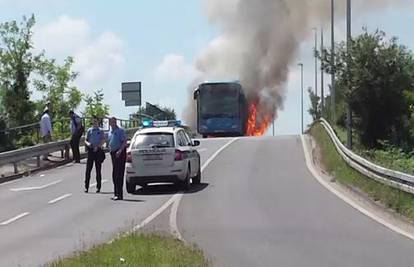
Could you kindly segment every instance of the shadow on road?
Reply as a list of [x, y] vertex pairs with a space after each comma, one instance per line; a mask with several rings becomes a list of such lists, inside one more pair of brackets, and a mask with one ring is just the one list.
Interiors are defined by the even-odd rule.
[[145, 200], [135, 199], [125, 199], [124, 197], [124, 199], [120, 201], [125, 202], [135, 202], [136, 203], [145, 202]]
[[191, 185], [191, 187], [189, 190], [185, 191], [182, 190], [182, 187], [172, 184], [165, 184], [149, 185], [146, 187], [142, 187], [137, 190], [132, 194], [135, 195], [172, 195], [180, 192], [184, 192], [184, 194], [193, 194], [201, 191], [210, 185], [207, 183], [200, 183], [202, 184], [195, 185]]

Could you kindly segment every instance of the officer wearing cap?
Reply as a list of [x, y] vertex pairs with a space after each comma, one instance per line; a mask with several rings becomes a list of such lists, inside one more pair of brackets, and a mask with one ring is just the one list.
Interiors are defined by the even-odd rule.
[[105, 138], [103, 130], [99, 128], [99, 120], [95, 115], [93, 118], [93, 126], [87, 130], [85, 142], [88, 150], [88, 154], [86, 167], [85, 180], [85, 193], [88, 193], [90, 180], [91, 176], [91, 171], [93, 167], [93, 164], [95, 164], [96, 176], [97, 188], [96, 193], [100, 193], [102, 176], [101, 171], [102, 162], [104, 161], [105, 157], [104, 152], [102, 148], [105, 142]]
[[113, 168], [112, 176], [113, 180], [114, 188], [114, 197], [111, 198], [114, 200], [123, 200], [123, 184], [125, 168], [126, 158], [127, 138], [124, 129], [118, 126], [116, 118], [112, 117], [109, 121], [111, 128], [108, 138], [109, 138], [109, 147]]

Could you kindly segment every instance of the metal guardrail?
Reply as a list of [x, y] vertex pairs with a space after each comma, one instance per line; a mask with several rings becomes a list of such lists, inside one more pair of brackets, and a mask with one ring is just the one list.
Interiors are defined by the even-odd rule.
[[345, 161], [353, 168], [364, 175], [369, 177], [377, 181], [390, 186], [412, 194], [414, 194], [414, 176], [409, 174], [389, 169], [383, 167], [373, 163], [362, 157], [358, 155], [349, 149], [342, 143], [329, 123], [325, 119], [321, 119], [320, 122], [324, 127], [334, 144], [338, 152]]
[[[46, 154], [61, 151], [65, 158], [69, 158], [69, 153], [70, 143], [69, 145], [70, 140], [69, 139], [65, 140], [52, 142], [46, 144], [42, 144], [30, 147], [20, 149], [6, 152], [0, 153], [0, 166], [7, 164], [14, 164], [14, 173], [17, 174], [18, 170], [17, 166], [18, 162], [25, 160], [29, 158], [37, 157], [37, 167], [40, 167], [40, 157]], [[130, 139], [139, 128], [130, 128], [125, 130], [128, 137]], [[84, 145], [84, 138], [82, 138], [80, 144], [80, 145]]]

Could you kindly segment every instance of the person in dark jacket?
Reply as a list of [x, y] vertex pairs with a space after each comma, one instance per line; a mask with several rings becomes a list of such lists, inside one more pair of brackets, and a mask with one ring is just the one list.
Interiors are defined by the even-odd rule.
[[72, 149], [73, 157], [75, 163], [80, 163], [80, 157], [79, 144], [81, 136], [83, 135], [84, 129], [81, 118], [71, 110], [69, 114], [71, 121], [70, 127], [71, 131], [71, 137], [70, 144]]
[[91, 171], [93, 167], [93, 164], [95, 164], [96, 176], [97, 188], [96, 192], [100, 194], [102, 177], [101, 170], [102, 163], [105, 158], [105, 154], [102, 148], [105, 142], [105, 138], [104, 131], [99, 128], [99, 120], [97, 117], [93, 117], [93, 126], [88, 129], [86, 136], [85, 143], [87, 147], [88, 151], [88, 155], [87, 160], [85, 178], [85, 193], [88, 193], [90, 180], [91, 176]]

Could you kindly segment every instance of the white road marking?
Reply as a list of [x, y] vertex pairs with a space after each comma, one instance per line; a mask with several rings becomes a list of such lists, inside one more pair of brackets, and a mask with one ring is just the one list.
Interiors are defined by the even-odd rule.
[[48, 204], [53, 204], [64, 199], [69, 197], [73, 195], [70, 193], [68, 194], [66, 194], [61, 196], [49, 201]]
[[15, 179], [17, 180], [14, 180], [6, 182], [0, 184], [0, 186], [4, 186], [16, 183], [20, 180], [19, 179]]
[[178, 212], [178, 208], [182, 198], [183, 194], [184, 193], [178, 193], [177, 196], [176, 200], [173, 202], [172, 207], [170, 212], [169, 221], [170, 229], [174, 237], [180, 240], [185, 241], [180, 232], [178, 228], [177, 219]]
[[15, 188], [10, 189], [10, 191], [17, 192], [22, 191], [39, 190], [44, 189], [51, 186], [59, 183], [63, 181], [62, 180], [59, 180], [52, 182], [48, 184], [42, 186], [32, 187]]
[[399, 227], [388, 222], [382, 218], [375, 214], [362, 207], [355, 201], [348, 197], [344, 194], [336, 189], [323, 179], [313, 165], [310, 152], [306, 145], [306, 141], [303, 135], [301, 135], [301, 138], [307, 166], [309, 170], [319, 183], [332, 193], [334, 194], [349, 205], [358, 211], [377, 222], [388, 228], [393, 231], [410, 239], [414, 240], [414, 236], [410, 233], [404, 230]]
[[[172, 204], [174, 204], [171, 210], [170, 215], [170, 228], [174, 235], [178, 238], [185, 242], [180, 233], [177, 224], [177, 218], [178, 208], [181, 200], [183, 196], [183, 191], [175, 194], [169, 199], [158, 209], [140, 223], [133, 228], [132, 231], [136, 231], [148, 224], [152, 221], [164, 211]], [[228, 142], [224, 145], [218, 150], [203, 164], [201, 168], [202, 173], [206, 167], [225, 149], [229, 146], [234, 142], [240, 138], [235, 138]]]
[[134, 227], [132, 231], [136, 231], [143, 227], [149, 223], [153, 220], [171, 205], [177, 199], [178, 195], [179, 194], [175, 194], [169, 199], [158, 209], [148, 217], [145, 219], [139, 224]]
[[[107, 182], [109, 180], [103, 179], [101, 182], [101, 184], [103, 184]], [[93, 187], [97, 185], [96, 181], [95, 183], [90, 184], [90, 187]]]
[[40, 174], [40, 177], [44, 177], [46, 175], [44, 174]]
[[[181, 192], [175, 195], [176, 199], [173, 203], [173, 205], [170, 212], [170, 228], [173, 235], [180, 240], [184, 242], [186, 242], [182, 236], [178, 228], [177, 219], [179, 205], [184, 194]], [[224, 145], [211, 156], [201, 167], [201, 172], [203, 173], [204, 171], [215, 158], [225, 149], [233, 143], [239, 139], [240, 138], [235, 138], [228, 142]]]
[[6, 221], [0, 223], [0, 226], [5, 226], [17, 220], [30, 214], [29, 212], [24, 212], [26, 213], [23, 213], [12, 218]]

